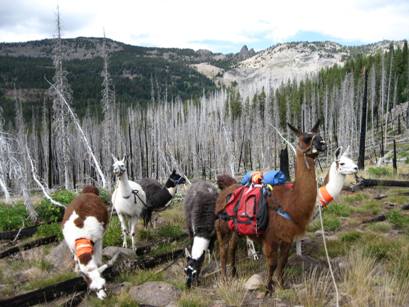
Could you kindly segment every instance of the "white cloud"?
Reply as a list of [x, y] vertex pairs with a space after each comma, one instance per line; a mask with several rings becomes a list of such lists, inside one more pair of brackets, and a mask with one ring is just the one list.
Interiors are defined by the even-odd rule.
[[[333, 1], [329, 0], [279, 0], [239, 0], [235, 1], [211, 0], [206, 1], [178, 0], [151, 0], [147, 1], [135, 0], [100, 1], [94, 0], [59, 0], [62, 22], [65, 37], [83, 36], [101, 36], [104, 27], [108, 37], [131, 44], [170, 47], [182, 47], [215, 49], [215, 42], [226, 45], [251, 44], [264, 39], [267, 46], [279, 41], [286, 41], [298, 32], [315, 32], [347, 41], [357, 41], [370, 42], [386, 39], [400, 39], [409, 37], [409, 1], [364, 0], [360, 1], [346, 0]], [[0, 22], [0, 41], [17, 41], [51, 37], [55, 27], [51, 23], [55, 15], [56, 1], [48, 0], [16, 0], [9, 4], [7, 0], [0, 0], [0, 20], [4, 14], [13, 13], [14, 19], [7, 24]], [[36, 21], [29, 23], [30, 18]]]

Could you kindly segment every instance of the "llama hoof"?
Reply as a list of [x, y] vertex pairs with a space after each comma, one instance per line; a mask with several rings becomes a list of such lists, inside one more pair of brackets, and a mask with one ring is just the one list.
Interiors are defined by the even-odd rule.
[[128, 248], [127, 242], [123, 242], [122, 247], [124, 248]]

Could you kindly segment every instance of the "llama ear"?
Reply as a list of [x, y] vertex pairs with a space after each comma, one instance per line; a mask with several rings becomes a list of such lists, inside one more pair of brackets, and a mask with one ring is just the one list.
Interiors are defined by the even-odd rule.
[[297, 128], [296, 128], [289, 123], [287, 123], [288, 127], [298, 136], [299, 136], [303, 133]]
[[185, 250], [185, 254], [186, 258], [191, 258], [191, 255], [188, 249], [186, 247]]
[[124, 155], [122, 160], [120, 161], [124, 163], [126, 159], [126, 155]]
[[118, 162], [118, 160], [112, 153], [111, 155], [112, 157], [114, 162]]
[[319, 131], [320, 119], [318, 119], [316, 123], [311, 130], [311, 132], [316, 133], [320, 132]]
[[351, 152], [350, 154], [350, 145], [348, 145], [344, 153], [342, 154], [345, 156], [350, 156]]
[[335, 157], [337, 161], [339, 160], [342, 150], [342, 146], [340, 147], [338, 147], [335, 152]]
[[172, 175], [175, 175], [176, 174], [176, 170], [174, 169], [173, 168]]

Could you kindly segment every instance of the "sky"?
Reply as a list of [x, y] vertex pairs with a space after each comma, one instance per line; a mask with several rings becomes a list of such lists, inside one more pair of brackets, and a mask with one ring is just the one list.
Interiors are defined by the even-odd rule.
[[132, 45], [145, 46], [208, 49], [214, 52], [238, 52], [244, 44], [258, 51], [282, 42], [299, 41], [319, 41], [330, 40], [346, 45], [358, 45], [385, 40], [399, 40], [409, 38], [409, 0], [248, 0], [77, 0], [0, 0], [0, 42], [17, 42], [56, 37], [56, 12], [59, 5], [62, 28], [62, 37], [69, 38], [83, 36], [102, 37], [105, 29], [106, 37]]

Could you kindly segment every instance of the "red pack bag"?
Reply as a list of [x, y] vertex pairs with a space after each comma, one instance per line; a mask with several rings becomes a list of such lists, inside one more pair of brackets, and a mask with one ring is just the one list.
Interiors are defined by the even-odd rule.
[[249, 187], [245, 186], [241, 186], [232, 193], [228, 202], [225, 208], [225, 212], [228, 218], [226, 219], [230, 229], [235, 231], [240, 235], [255, 235], [263, 233], [267, 224], [267, 205], [263, 196], [263, 191], [262, 187], [254, 186]]

